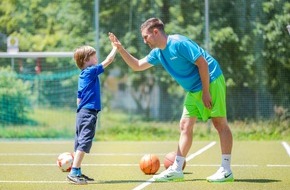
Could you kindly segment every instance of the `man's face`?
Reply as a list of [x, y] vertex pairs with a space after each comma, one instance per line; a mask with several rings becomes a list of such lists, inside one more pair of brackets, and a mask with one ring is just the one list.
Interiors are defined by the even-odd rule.
[[151, 32], [146, 29], [145, 29], [141, 31], [141, 33], [144, 43], [146, 44], [152, 49], [156, 47], [156, 43], [155, 39], [154, 30]]

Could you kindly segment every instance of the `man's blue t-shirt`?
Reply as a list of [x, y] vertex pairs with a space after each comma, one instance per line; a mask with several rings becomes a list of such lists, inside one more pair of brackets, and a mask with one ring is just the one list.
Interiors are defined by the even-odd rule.
[[165, 69], [186, 91], [195, 92], [202, 90], [202, 85], [199, 73], [198, 68], [195, 64], [196, 60], [202, 55], [207, 62], [209, 67], [210, 83], [217, 78], [222, 74], [219, 64], [216, 60], [198, 45], [194, 42], [186, 37], [181, 35], [169, 35], [167, 40], [167, 44], [166, 48], [162, 50], [158, 48], [153, 49], [147, 56], [147, 60], [150, 64], [155, 65], [161, 64]]
[[77, 97], [82, 100], [81, 101], [77, 109], [78, 112], [81, 108], [84, 108], [101, 111], [101, 96], [100, 87], [99, 74], [103, 73], [104, 72], [104, 68], [101, 64], [97, 64], [97, 65], [90, 66], [82, 70], [79, 76], [78, 85], [78, 90]]

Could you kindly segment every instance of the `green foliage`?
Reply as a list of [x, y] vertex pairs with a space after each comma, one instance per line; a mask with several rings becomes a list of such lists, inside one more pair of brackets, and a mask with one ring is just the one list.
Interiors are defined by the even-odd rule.
[[90, 8], [93, 10], [92, 4], [85, 1], [78, 2], [69, 0], [57, 1], [36, 0], [32, 1], [18, 0], [17, 1], [3, 0], [0, 4], [0, 24], [0, 31], [8, 36], [9, 35], [17, 36], [19, 38], [20, 46], [20, 51], [49, 51], [53, 50], [70, 51], [79, 45], [83, 45], [86, 42], [93, 42], [93, 15], [86, 14], [86, 10]]
[[263, 56], [267, 63], [266, 68], [268, 76], [266, 81], [268, 88], [273, 95], [277, 101], [276, 104], [284, 106], [289, 108], [289, 103], [290, 99], [289, 95], [290, 91], [290, 78], [289, 74], [290, 70], [290, 59], [289, 52], [290, 46], [289, 39], [290, 41], [290, 36], [286, 28], [289, 23], [290, 17], [290, 3], [276, 0], [272, 0], [263, 4], [263, 9], [268, 22], [259, 23], [255, 31], [256, 35], [262, 35], [265, 44], [265, 48], [263, 50]]
[[[229, 119], [239, 118], [243, 119], [250, 118], [270, 117], [274, 115], [272, 107], [276, 104], [289, 108], [290, 78], [289, 71], [290, 67], [289, 48], [290, 50], [289, 36], [286, 27], [290, 19], [290, 3], [286, 0], [231, 1], [225, 0], [210, 0], [209, 4], [210, 30], [210, 52], [221, 64], [228, 85]], [[28, 1], [22, 0], [0, 0], [0, 51], [6, 51], [5, 38], [11, 35], [19, 37], [20, 51], [71, 51], [78, 46], [85, 44], [95, 46], [95, 23], [94, 1], [88, 0], [79, 1], [65, 0], [32, 0]], [[139, 29], [141, 23], [151, 17], [159, 17], [164, 21], [168, 34], [179, 33], [187, 36], [204, 47], [205, 16], [204, 1], [196, 0], [159, 0], [155, 1], [139, 0], [133, 0], [129, 3], [125, 0], [114, 1], [110, 0], [101, 0], [100, 5], [99, 19], [100, 47], [100, 59], [102, 60], [111, 49], [107, 36], [108, 31], [114, 32], [128, 51], [138, 58], [143, 58], [150, 50], [143, 42]], [[176, 99], [174, 88], [178, 86], [168, 74], [161, 68], [151, 69], [145, 72], [134, 74], [117, 55], [118, 64], [114, 64], [122, 70], [122, 75], [130, 75], [134, 89], [138, 89], [140, 85], [151, 85], [150, 81], [144, 80], [148, 76], [154, 76], [154, 84], [160, 86], [162, 120], [175, 119], [172, 115], [181, 105], [181, 92]], [[53, 68], [60, 68], [64, 63], [57, 59], [47, 61]], [[58, 82], [60, 88], [64, 84], [72, 86], [76, 80], [69, 80]], [[43, 98], [50, 97], [49, 93], [44, 93]], [[48, 82], [43, 82], [42, 86], [49, 86]], [[142, 113], [147, 114], [148, 110], [144, 109]]]
[[30, 85], [16, 78], [16, 74], [8, 68], [0, 68], [0, 115], [1, 125], [24, 124], [28, 122], [28, 112], [32, 111], [30, 91]]

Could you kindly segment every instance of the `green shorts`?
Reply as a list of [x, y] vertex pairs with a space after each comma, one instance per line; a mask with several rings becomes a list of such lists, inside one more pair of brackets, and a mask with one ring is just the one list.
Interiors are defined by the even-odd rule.
[[210, 109], [206, 108], [203, 103], [202, 98], [202, 91], [194, 92], [187, 92], [184, 103], [182, 118], [195, 117], [201, 120], [205, 121], [213, 117], [226, 117], [226, 89], [225, 80], [223, 75], [222, 75], [217, 78], [217, 79], [210, 83], [210, 93], [212, 101], [212, 108]]

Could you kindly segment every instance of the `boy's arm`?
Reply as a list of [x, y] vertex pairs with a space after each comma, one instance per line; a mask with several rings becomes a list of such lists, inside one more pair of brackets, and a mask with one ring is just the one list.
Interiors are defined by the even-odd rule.
[[115, 46], [113, 46], [113, 48], [109, 54], [106, 58], [101, 64], [103, 65], [103, 68], [107, 68], [106, 67], [113, 62], [115, 56], [117, 51], [117, 47]]
[[123, 59], [127, 64], [130, 67], [135, 71], [142, 71], [147, 69], [153, 66], [153, 65], [147, 62], [147, 58], [140, 59], [140, 60], [136, 58], [128, 52], [127, 51], [122, 45], [115, 35], [113, 33], [109, 33], [109, 38], [114, 45], [116, 48], [117, 46], [118, 51]]
[[78, 107], [81, 101], [81, 99], [79, 98], [77, 98], [77, 103], [76, 101], [77, 105]]

